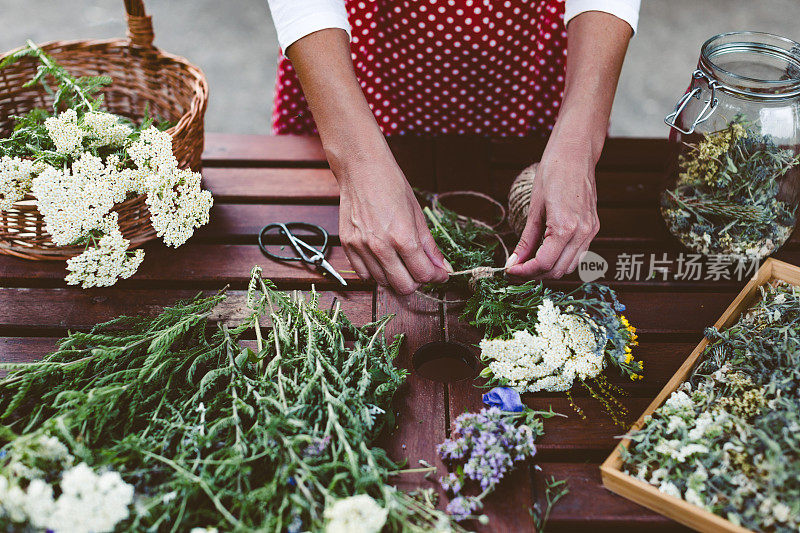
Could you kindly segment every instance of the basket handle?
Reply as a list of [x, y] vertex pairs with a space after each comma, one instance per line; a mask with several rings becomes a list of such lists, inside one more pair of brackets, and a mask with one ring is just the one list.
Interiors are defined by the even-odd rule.
[[154, 36], [151, 17], [146, 14], [143, 0], [124, 0], [127, 17], [128, 28], [127, 33], [128, 39], [132, 45], [144, 48], [153, 48], [153, 44]]

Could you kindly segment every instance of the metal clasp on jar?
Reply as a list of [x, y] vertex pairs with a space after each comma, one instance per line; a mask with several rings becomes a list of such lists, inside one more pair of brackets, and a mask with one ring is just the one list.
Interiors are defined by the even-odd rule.
[[716, 95], [717, 81], [711, 79], [701, 70], [698, 69], [694, 71], [692, 76], [694, 80], [705, 79], [711, 91], [710, 98], [706, 101], [704, 106], [689, 128], [685, 130], [678, 125], [678, 118], [692, 98], [700, 99], [701, 87], [696, 87], [689, 92], [683, 95], [676, 105], [674, 111], [665, 117], [665, 123], [683, 134], [692, 134], [697, 126], [710, 118], [719, 103]]

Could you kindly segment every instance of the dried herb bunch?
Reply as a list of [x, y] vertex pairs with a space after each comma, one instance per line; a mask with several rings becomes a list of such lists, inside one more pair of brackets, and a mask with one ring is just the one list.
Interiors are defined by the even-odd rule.
[[[549, 290], [536, 279], [517, 286], [494, 271], [495, 275], [472, 277], [467, 284], [461, 275], [450, 284], [467, 285], [472, 293], [465, 306], [462, 318], [471, 324], [484, 329], [484, 339], [481, 343], [482, 359], [486, 366], [480, 375], [488, 379], [488, 386], [500, 385], [511, 387], [521, 393], [543, 391], [569, 391], [575, 382], [579, 382], [588, 389], [591, 395], [602, 402], [606, 410], [619, 425], [625, 426], [626, 409], [615, 397], [622, 392], [607, 381], [602, 372], [610, 364], [632, 380], [642, 378], [643, 362], [634, 359], [631, 349], [638, 344], [635, 329], [621, 313], [625, 308], [611, 288], [597, 284], [585, 284], [571, 293]], [[436, 242], [456, 271], [467, 271], [494, 266], [492, 241], [497, 241], [498, 233], [489, 227], [478, 225], [452, 211], [442, 210], [441, 215], [428, 210], [429, 226]]]
[[797, 532], [800, 524], [800, 287], [781, 282], [761, 289], [761, 298], [736, 324], [722, 332], [710, 328], [705, 333], [711, 341], [690, 379], [659, 408], [640, 430], [631, 435], [633, 443], [624, 456], [623, 469], [633, 476], [658, 487], [660, 491], [706, 509], [746, 528], [759, 531]]
[[800, 160], [795, 151], [778, 147], [769, 135], [761, 135], [739, 115], [723, 130], [707, 134], [696, 144], [687, 143], [679, 160], [679, 171], [675, 187], [664, 192], [661, 199], [661, 212], [669, 230], [687, 247], [699, 253], [765, 257], [784, 243], [794, 229], [796, 218], [796, 206], [781, 199], [781, 184], [788, 171], [796, 166]]
[[[432, 494], [407, 495], [386, 483], [399, 467], [372, 443], [385, 424], [391, 424], [391, 400], [406, 373], [392, 364], [402, 338], [387, 343], [383, 331], [391, 316], [358, 328], [336, 306], [330, 311], [319, 309], [317, 295], [281, 294], [254, 268], [248, 292], [249, 319], [237, 327], [209, 326], [208, 319], [225, 298], [224, 294], [177, 303], [156, 318], [126, 317], [96, 326], [88, 333], [74, 333], [61, 341], [56, 352], [31, 365], [5, 365], [14, 372], [0, 382], [4, 439], [14, 441], [38, 433], [59, 438], [76, 458], [95, 468], [112, 468], [135, 488], [135, 503], [121, 530], [186, 531], [194, 527], [242, 531], [344, 531], [357, 517], [368, 515], [360, 530], [427, 531], [439, 526], [460, 529], [435, 507]], [[255, 332], [257, 349], [244, 346], [238, 339], [250, 328]], [[14, 525], [0, 501], [0, 526]], [[268, 316], [273, 328], [263, 337], [258, 323]], [[0, 479], [11, 474], [7, 463], [0, 457]]]
[[511, 284], [506, 279], [494, 277], [480, 280], [465, 307], [462, 318], [485, 330], [481, 358], [486, 365], [480, 376], [488, 378], [488, 385], [507, 385], [522, 393], [543, 391], [566, 392], [577, 412], [583, 415], [579, 407], [573, 403], [570, 391], [577, 381], [595, 398], [618, 425], [626, 427], [627, 410], [617, 398], [623, 391], [609, 382], [603, 372], [610, 365], [632, 380], [643, 379], [643, 362], [634, 359], [632, 349], [638, 344], [636, 330], [621, 313], [625, 308], [611, 288], [598, 284], [585, 284], [568, 293], [548, 289], [540, 281], [532, 280], [520, 285]]

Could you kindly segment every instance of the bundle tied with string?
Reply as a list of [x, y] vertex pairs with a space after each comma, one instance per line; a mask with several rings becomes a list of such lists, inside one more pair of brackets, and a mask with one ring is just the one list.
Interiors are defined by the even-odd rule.
[[517, 235], [521, 235], [525, 227], [529, 210], [533, 185], [535, 176], [539, 163], [537, 162], [524, 169], [513, 182], [509, 191], [508, 202], [509, 207], [508, 214], [508, 221], [511, 228]]
[[[468, 191], [452, 191], [441, 193], [435, 193], [426, 195], [430, 203], [430, 210], [427, 214], [429, 221], [434, 227], [438, 224], [437, 220], [445, 216], [447, 211], [455, 215], [455, 220], [457, 224], [473, 225], [485, 229], [498, 243], [503, 253], [502, 263], [507, 260], [509, 253], [501, 234], [498, 230], [506, 221], [506, 209], [502, 204], [493, 198], [480, 192], [466, 190]], [[490, 203], [499, 213], [494, 223], [488, 223], [479, 219], [459, 214], [446, 209], [441, 204], [441, 200], [458, 197], [475, 198]], [[461, 276], [469, 276], [468, 285], [471, 291], [475, 291], [477, 282], [482, 279], [486, 279], [504, 271], [504, 267], [497, 267], [485, 265], [480, 265], [451, 272], [450, 277]], [[425, 298], [441, 303], [463, 303], [467, 300], [452, 300], [442, 299], [418, 290], [417, 294]], [[440, 226], [439, 229], [446, 233], [445, 229]]]

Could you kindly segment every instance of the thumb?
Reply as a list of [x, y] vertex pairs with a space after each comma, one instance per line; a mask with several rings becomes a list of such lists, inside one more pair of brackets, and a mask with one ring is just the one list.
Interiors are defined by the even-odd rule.
[[506, 262], [505, 268], [507, 269], [515, 265], [526, 261], [535, 255], [536, 248], [541, 240], [545, 226], [544, 215], [544, 207], [541, 202], [532, 197], [526, 224], [521, 235], [518, 243], [513, 252]]

